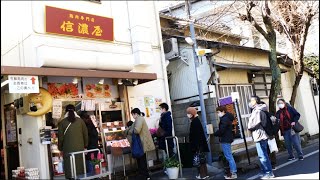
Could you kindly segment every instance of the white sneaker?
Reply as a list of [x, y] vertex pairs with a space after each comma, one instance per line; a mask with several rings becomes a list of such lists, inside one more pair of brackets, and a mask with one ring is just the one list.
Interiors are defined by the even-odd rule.
[[201, 178], [201, 176], [199, 175], [195, 177], [197, 178], [195, 179], [206, 179], [210, 177], [208, 176]]
[[224, 175], [225, 179], [237, 179], [237, 174], [235, 173], [233, 173], [229, 176], [225, 176]]

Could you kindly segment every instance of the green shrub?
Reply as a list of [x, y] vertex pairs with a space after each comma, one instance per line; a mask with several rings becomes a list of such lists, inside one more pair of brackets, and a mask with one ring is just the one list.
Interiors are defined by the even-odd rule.
[[169, 157], [171, 158], [167, 158], [164, 162], [164, 166], [165, 168], [180, 167], [180, 164], [178, 160], [174, 157]]

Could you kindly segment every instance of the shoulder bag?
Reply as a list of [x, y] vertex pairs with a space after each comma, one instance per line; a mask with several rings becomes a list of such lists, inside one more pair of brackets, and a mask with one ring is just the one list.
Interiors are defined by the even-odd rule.
[[304, 128], [299, 122], [296, 122], [294, 126], [291, 128], [297, 133], [301, 132]]
[[161, 137], [165, 136], [165, 132], [164, 129], [159, 126], [159, 128], [158, 128], [156, 133], [157, 137]]
[[134, 132], [133, 130], [132, 137], [132, 144], [131, 142], [132, 156], [134, 158], [139, 158], [143, 156], [144, 154], [144, 152], [141, 140], [139, 135], [134, 133]]
[[65, 130], [64, 132], [64, 136], [65, 135], [67, 131], [71, 124], [71, 121]]

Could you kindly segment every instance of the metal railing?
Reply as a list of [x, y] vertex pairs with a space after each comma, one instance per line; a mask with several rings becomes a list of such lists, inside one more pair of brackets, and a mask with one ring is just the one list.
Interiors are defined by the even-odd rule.
[[[100, 152], [100, 150], [98, 149], [92, 149], [90, 150], [79, 151], [75, 152], [69, 153], [70, 157], [71, 173], [71, 177], [75, 179], [91, 179], [99, 177], [103, 177], [104, 176], [109, 175], [109, 179], [111, 180], [111, 173], [106, 171], [103, 171], [102, 168], [101, 160], [99, 163], [100, 168], [100, 172], [99, 174], [89, 175], [87, 174], [86, 167], [86, 159], [85, 157], [86, 153], [93, 152]], [[77, 154], [82, 154], [84, 170], [84, 174], [79, 176], [78, 178], [77, 174], [76, 169], [75, 155], [79, 155]]]

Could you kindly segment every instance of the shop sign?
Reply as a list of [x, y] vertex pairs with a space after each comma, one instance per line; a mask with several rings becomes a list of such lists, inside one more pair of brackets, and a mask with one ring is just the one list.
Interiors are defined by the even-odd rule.
[[39, 93], [39, 85], [38, 76], [24, 76], [14, 75], [10, 75], [8, 76], [9, 84], [9, 93]]
[[113, 19], [79, 12], [68, 10], [47, 6], [46, 7], [46, 18], [45, 16], [46, 22], [45, 26], [46, 28], [46, 33], [56, 34], [61, 35], [77, 37], [82, 38], [86, 38], [98, 40], [109, 41], [114, 41], [113, 32]]

